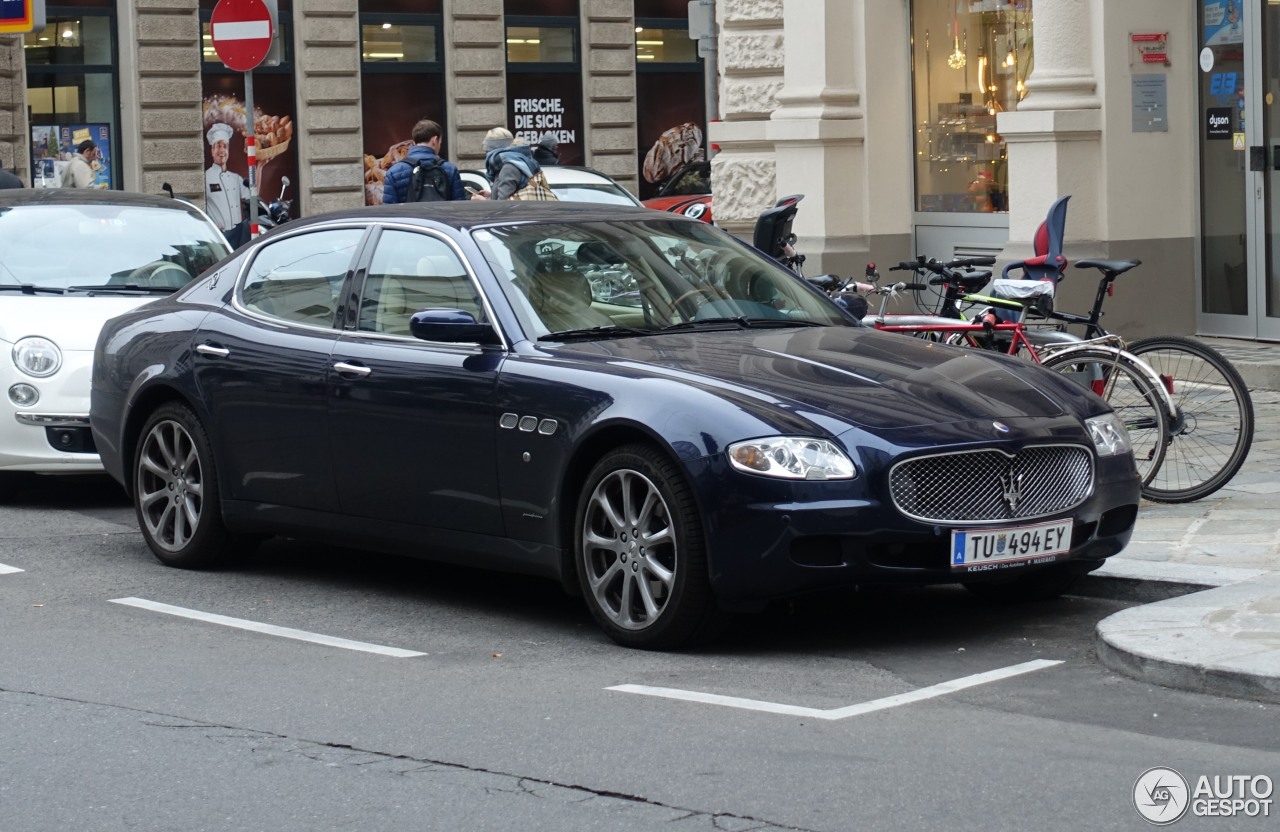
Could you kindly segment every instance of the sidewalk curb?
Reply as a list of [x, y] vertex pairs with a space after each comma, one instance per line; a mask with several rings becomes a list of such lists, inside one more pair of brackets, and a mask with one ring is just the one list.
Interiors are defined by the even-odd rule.
[[1273, 632], [1275, 611], [1280, 602], [1280, 574], [1269, 573], [1259, 578], [1183, 595], [1123, 610], [1099, 622], [1096, 628], [1097, 653], [1104, 666], [1137, 679], [1176, 689], [1280, 704], [1280, 638]]

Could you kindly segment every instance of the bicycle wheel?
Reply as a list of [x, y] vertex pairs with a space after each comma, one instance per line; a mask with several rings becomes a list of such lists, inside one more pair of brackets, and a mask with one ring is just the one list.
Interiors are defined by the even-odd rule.
[[1127, 349], [1150, 365], [1162, 379], [1172, 396], [1178, 412], [1170, 427], [1169, 445], [1161, 469], [1144, 489], [1144, 496], [1157, 502], [1178, 503], [1199, 500], [1217, 491], [1236, 474], [1246, 459], [1254, 434], [1254, 410], [1247, 386], [1237, 370], [1216, 350], [1191, 338], [1179, 336], [1156, 336], [1133, 341]]
[[1117, 352], [1100, 349], [1074, 351], [1046, 358], [1042, 366], [1063, 374], [1105, 399], [1120, 418], [1127, 429], [1145, 495], [1147, 483], [1153, 480], [1162, 466], [1167, 447], [1168, 423], [1163, 399], [1145, 373], [1122, 358], [1117, 362]]

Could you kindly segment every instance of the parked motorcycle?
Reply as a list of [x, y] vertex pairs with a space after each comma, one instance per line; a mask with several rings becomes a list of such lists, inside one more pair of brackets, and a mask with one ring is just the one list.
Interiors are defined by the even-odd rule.
[[258, 222], [260, 230], [264, 232], [291, 220], [291, 209], [292, 201], [284, 198], [285, 192], [291, 182], [288, 176], [282, 176], [281, 187], [278, 197], [268, 204], [260, 194], [259, 199]]

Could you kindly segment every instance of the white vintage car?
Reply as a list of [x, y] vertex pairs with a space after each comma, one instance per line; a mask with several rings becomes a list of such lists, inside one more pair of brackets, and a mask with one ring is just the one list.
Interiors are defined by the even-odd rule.
[[0, 500], [10, 496], [30, 473], [74, 473], [102, 470], [88, 426], [90, 373], [97, 334], [105, 320], [180, 289], [230, 252], [223, 234], [200, 209], [180, 199], [96, 190], [0, 190], [0, 405]]

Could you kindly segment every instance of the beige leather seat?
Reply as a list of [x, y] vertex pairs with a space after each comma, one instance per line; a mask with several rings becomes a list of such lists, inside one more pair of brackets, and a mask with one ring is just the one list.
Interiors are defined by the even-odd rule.
[[586, 278], [577, 271], [535, 274], [532, 279], [529, 294], [530, 303], [549, 331], [556, 331], [614, 325], [614, 321], [607, 315], [592, 307], [592, 297], [590, 285]]

